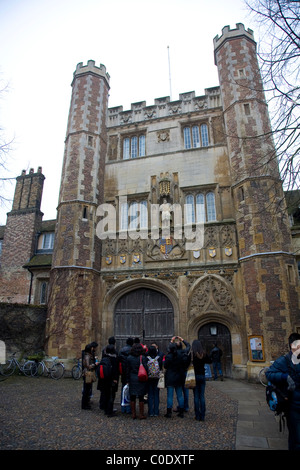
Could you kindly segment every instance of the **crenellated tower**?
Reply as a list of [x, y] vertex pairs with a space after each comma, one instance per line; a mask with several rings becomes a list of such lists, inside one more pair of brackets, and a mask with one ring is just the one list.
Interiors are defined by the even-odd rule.
[[57, 223], [50, 283], [49, 316], [47, 336], [49, 354], [57, 354], [61, 357], [74, 357], [77, 351], [97, 336], [100, 273], [101, 259], [101, 244], [96, 235], [96, 209], [103, 200], [103, 184], [107, 139], [106, 123], [109, 86], [109, 77], [104, 66], [97, 67], [91, 59], [86, 65], [79, 63], [74, 73], [72, 84], [72, 94], [67, 128], [58, 207]]
[[42, 169], [40, 166], [36, 172], [31, 168], [28, 175], [24, 169], [21, 175], [16, 178], [16, 185], [12, 209], [7, 215], [7, 223], [5, 228], [2, 253], [1, 258], [0, 279], [0, 283], [3, 289], [1, 297], [1, 301], [10, 302], [12, 298], [15, 302], [24, 303], [28, 303], [30, 284], [30, 273], [22, 267], [34, 254], [36, 246], [36, 235], [39, 231], [41, 227], [43, 213], [40, 211], [42, 196], [43, 186], [45, 178], [42, 173]]
[[247, 330], [247, 335], [263, 335], [268, 361], [286, 349], [288, 335], [293, 331], [299, 311], [297, 292], [298, 288], [297, 273], [292, 248], [289, 222], [284, 202], [282, 185], [270, 126], [268, 110], [257, 60], [256, 45], [251, 29], [246, 30], [243, 24], [237, 24], [235, 29], [231, 29], [227, 26], [223, 28], [221, 37], [214, 37], [215, 60], [218, 70], [223, 103], [224, 117], [232, 180], [232, 192], [235, 208], [239, 249], [239, 260], [243, 282], [244, 300]]

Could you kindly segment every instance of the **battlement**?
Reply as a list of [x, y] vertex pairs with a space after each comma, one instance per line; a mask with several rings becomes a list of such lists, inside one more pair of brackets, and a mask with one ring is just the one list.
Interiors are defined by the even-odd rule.
[[97, 67], [94, 60], [88, 60], [87, 65], [83, 65], [83, 63], [81, 62], [77, 64], [76, 69], [73, 75], [73, 79], [74, 81], [75, 77], [81, 75], [90, 73], [95, 74], [101, 76], [106, 79], [108, 85], [109, 85], [110, 77], [108, 73], [107, 74], [105, 65], [101, 64], [100, 63], [100, 67]]
[[150, 120], [169, 117], [188, 113], [204, 111], [207, 109], [216, 108], [222, 106], [219, 86], [205, 89], [205, 95], [199, 96], [195, 96], [195, 91], [183, 93], [179, 95], [179, 100], [171, 101], [169, 96], [154, 99], [154, 105], [147, 106], [145, 101], [137, 102], [131, 104], [131, 109], [124, 111], [122, 106], [113, 107], [108, 109], [108, 127], [112, 127], [121, 125], [125, 125]]
[[225, 42], [234, 38], [240, 37], [244, 36], [250, 40], [255, 44], [256, 44], [254, 38], [253, 30], [249, 29], [245, 30], [244, 24], [240, 23], [236, 23], [236, 28], [232, 29], [227, 25], [222, 28], [222, 35], [219, 37], [217, 34], [213, 40], [214, 46], [215, 56], [219, 49], [223, 44]]

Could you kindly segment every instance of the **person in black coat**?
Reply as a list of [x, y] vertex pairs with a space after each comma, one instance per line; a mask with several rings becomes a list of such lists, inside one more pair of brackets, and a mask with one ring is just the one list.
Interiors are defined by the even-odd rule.
[[141, 360], [148, 373], [147, 360], [145, 356], [145, 351], [141, 343], [134, 343], [127, 359], [127, 382], [129, 385], [130, 402], [132, 417], [134, 420], [136, 417], [136, 399], [138, 396], [139, 404], [139, 415], [140, 419], [145, 419], [146, 417], [144, 413], [144, 396], [147, 392], [147, 382], [143, 382], [139, 381], [138, 376], [140, 362]]
[[218, 377], [217, 372], [218, 370], [218, 372], [222, 382], [223, 380], [223, 375], [221, 362], [221, 358], [223, 354], [222, 350], [217, 346], [217, 343], [215, 343], [213, 348], [210, 353], [210, 357], [213, 365], [214, 376], [214, 380], [217, 380]]
[[[121, 401], [122, 399], [122, 395], [123, 389], [127, 383], [127, 359], [129, 355], [134, 342], [133, 337], [132, 339], [131, 337], [127, 339], [126, 344], [120, 351], [119, 354], [119, 360], [121, 371], [121, 381], [122, 385], [121, 394]], [[128, 406], [121, 406], [121, 409], [122, 413], [130, 413], [131, 411], [130, 407]]]
[[104, 364], [105, 369], [109, 371], [109, 375], [103, 378], [98, 379], [98, 388], [101, 392], [101, 404], [103, 405], [103, 409], [105, 413], [109, 418], [115, 416], [114, 409], [113, 411], [114, 402], [118, 386], [119, 370], [119, 362], [115, 348], [112, 344], [107, 346], [103, 352], [103, 356], [99, 365]]
[[[165, 358], [164, 366], [166, 370], [165, 379], [165, 383], [167, 390], [167, 413], [164, 417], [171, 418], [172, 413], [174, 390], [178, 399], [179, 412], [178, 416], [183, 418], [184, 414], [184, 404], [183, 389], [186, 375], [186, 371], [190, 362], [190, 344], [178, 337], [173, 337], [170, 344], [168, 353]], [[182, 342], [187, 347], [182, 350]]]

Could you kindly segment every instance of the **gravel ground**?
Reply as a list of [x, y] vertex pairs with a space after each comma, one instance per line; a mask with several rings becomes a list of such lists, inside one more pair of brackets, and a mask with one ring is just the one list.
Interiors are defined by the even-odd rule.
[[[144, 420], [132, 420], [131, 415], [123, 415], [120, 410], [120, 387], [115, 404], [117, 415], [113, 418], [107, 418], [99, 408], [99, 394], [94, 383], [94, 393], [91, 410], [81, 410], [81, 396], [82, 380], [76, 381], [68, 377], [57, 381], [47, 378], [28, 378], [21, 376], [14, 376], [0, 382], [0, 450], [153, 450], [234, 450], [237, 419], [237, 403], [215, 389], [212, 382], [207, 382], [205, 395], [207, 412], [205, 422], [199, 422], [194, 419], [193, 404], [193, 394], [190, 390], [190, 409], [181, 420], [174, 412], [172, 419], [163, 418], [166, 411], [166, 390], [160, 390], [160, 417], [148, 417]], [[177, 404], [175, 396], [173, 404]]]

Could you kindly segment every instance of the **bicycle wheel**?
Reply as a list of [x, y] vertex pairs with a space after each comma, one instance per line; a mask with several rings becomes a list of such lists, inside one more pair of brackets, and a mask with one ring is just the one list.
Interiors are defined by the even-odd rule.
[[43, 375], [44, 371], [44, 364], [41, 362], [36, 362], [35, 360], [33, 366], [32, 364], [31, 372], [31, 376], [34, 377], [39, 377]]
[[73, 379], [78, 380], [80, 379], [82, 375], [82, 371], [81, 366], [75, 365], [72, 369], [72, 375]]
[[25, 362], [22, 368], [22, 372], [23, 372], [25, 376], [30, 377], [32, 376], [31, 370], [32, 372], [32, 368], [36, 362], [29, 360]]
[[264, 367], [266, 368], [261, 369], [259, 373], [259, 379], [261, 384], [266, 387], [268, 384], [268, 380], [265, 374], [265, 373], [268, 369], [268, 367]]
[[61, 363], [57, 363], [53, 365], [52, 366], [50, 369], [50, 374], [51, 378], [57, 380], [61, 378], [64, 374], [64, 367]]
[[12, 360], [10, 360], [4, 364], [0, 365], [0, 371], [1, 375], [5, 376], [6, 377], [10, 376], [14, 373], [16, 369], [16, 365], [14, 361]]

